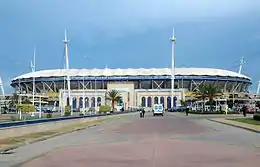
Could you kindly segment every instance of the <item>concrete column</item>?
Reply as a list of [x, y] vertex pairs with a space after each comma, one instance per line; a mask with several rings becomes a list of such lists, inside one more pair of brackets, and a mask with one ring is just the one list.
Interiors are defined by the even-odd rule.
[[164, 109], [168, 108], [167, 107], [167, 97], [169, 96], [164, 96]]
[[154, 96], [150, 96], [151, 98], [151, 105], [153, 109], [154, 106]]
[[80, 99], [79, 98], [81, 97], [77, 96], [76, 97], [76, 107], [78, 110], [79, 106], [79, 101]]
[[146, 100], [145, 98], [145, 105], [146, 103], [145, 107], [148, 107], [148, 96], [145, 96]]

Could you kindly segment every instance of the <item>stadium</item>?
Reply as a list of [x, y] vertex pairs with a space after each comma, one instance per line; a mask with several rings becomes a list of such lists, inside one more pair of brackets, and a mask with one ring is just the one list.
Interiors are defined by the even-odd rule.
[[[12, 80], [11, 86], [16, 90], [26, 94], [32, 94], [33, 88], [33, 83], [35, 80], [35, 92], [39, 95], [45, 95], [51, 92], [56, 94], [58, 97], [60, 106], [70, 102], [68, 99], [69, 94], [67, 84], [67, 76], [70, 76], [70, 96], [72, 99], [72, 105], [74, 109], [93, 107], [97, 107], [106, 104], [106, 92], [112, 89], [119, 90], [121, 98], [119, 106], [127, 108], [133, 106], [151, 107], [155, 104], [162, 103], [166, 109], [171, 106], [171, 68], [133, 69], [105, 69], [65, 69], [45, 70], [28, 73], [17, 77]], [[247, 93], [248, 89], [251, 84], [251, 78], [247, 76], [234, 72], [226, 70], [210, 68], [175, 68], [174, 103], [175, 106], [180, 105], [180, 101], [189, 97], [195, 89], [202, 84], [216, 84], [225, 94], [243, 93]]]

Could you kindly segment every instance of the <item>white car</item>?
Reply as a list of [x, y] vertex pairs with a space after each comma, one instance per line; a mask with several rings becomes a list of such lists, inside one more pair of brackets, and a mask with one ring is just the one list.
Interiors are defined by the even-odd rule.
[[164, 109], [162, 104], [155, 104], [153, 108], [153, 115], [156, 116], [154, 115], [159, 115], [163, 116], [164, 114]]

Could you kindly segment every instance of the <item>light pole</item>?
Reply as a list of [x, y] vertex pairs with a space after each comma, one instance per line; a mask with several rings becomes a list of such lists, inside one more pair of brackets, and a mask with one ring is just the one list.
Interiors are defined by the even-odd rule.
[[174, 51], [174, 47], [176, 40], [175, 36], [174, 35], [174, 30], [173, 28], [173, 33], [171, 38], [170, 39], [172, 43], [172, 60], [171, 75], [171, 108], [173, 108], [174, 100], [174, 91], [175, 87], [174, 89], [175, 75], [175, 66]]
[[[32, 99], [32, 104], [35, 109], [35, 75], [34, 77], [35, 73], [34, 75], [36, 69], [35, 60], [36, 53], [36, 49], [34, 47], [33, 61], [33, 63], [31, 60], [30, 68], [31, 66], [31, 70], [33, 74], [33, 84]], [[32, 116], [34, 116], [34, 112], [32, 112]]]
[[42, 116], [41, 105], [41, 96], [40, 94], [39, 101], [39, 118], [43, 117]]
[[65, 30], [65, 37], [63, 41], [64, 43], [65, 49], [65, 53], [66, 67], [67, 73], [68, 71], [67, 78], [67, 85], [68, 91], [69, 105], [71, 108], [71, 115], [73, 115], [72, 98], [71, 100], [70, 83], [69, 68], [69, 63], [68, 48], [68, 44], [69, 40], [67, 38], [67, 30]]
[[83, 76], [83, 112], [85, 115], [85, 76]]
[[[18, 102], [20, 106], [21, 104], [21, 90], [20, 77], [19, 80], [19, 91]], [[22, 118], [22, 113], [20, 108], [18, 112], [19, 112], [19, 120], [23, 119]]]

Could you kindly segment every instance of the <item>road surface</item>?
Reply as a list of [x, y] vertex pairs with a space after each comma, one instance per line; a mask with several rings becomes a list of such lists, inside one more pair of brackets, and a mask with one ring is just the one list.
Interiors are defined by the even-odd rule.
[[25, 146], [14, 150], [10, 154], [0, 155], [0, 167], [7, 167], [12, 166], [15, 167], [54, 167], [58, 166], [67, 167], [106, 167], [110, 166], [117, 167], [194, 167], [243, 167], [247, 166], [254, 167], [259, 167], [260, 163], [260, 135], [249, 131], [209, 121], [206, 116], [193, 115], [187, 116], [181, 113], [168, 113], [164, 116], [153, 117], [150, 113], [144, 118], [139, 118], [139, 114], [135, 114], [116, 120], [111, 120], [94, 127], [60, 136], [44, 141]]

